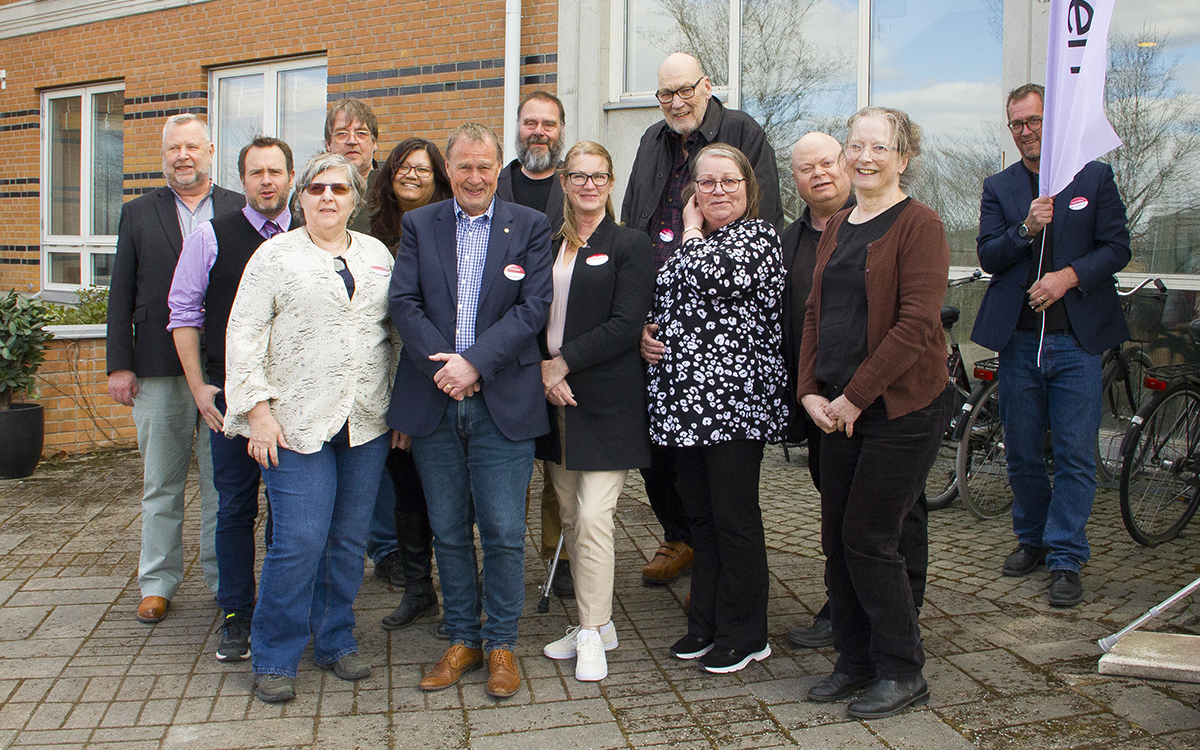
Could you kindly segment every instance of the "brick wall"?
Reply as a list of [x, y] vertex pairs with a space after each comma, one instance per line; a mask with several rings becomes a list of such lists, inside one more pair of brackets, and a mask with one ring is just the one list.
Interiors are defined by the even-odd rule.
[[57, 338], [48, 342], [45, 360], [37, 375], [37, 392], [45, 411], [45, 446], [42, 455], [47, 458], [64, 453], [81, 453], [116, 447], [136, 447], [136, 435], [130, 408], [118, 405], [109, 398], [107, 391], [106, 362], [106, 342], [104, 338], [65, 339]]
[[[40, 90], [122, 80], [125, 86], [125, 199], [162, 184], [159, 140], [163, 118], [183, 110], [207, 114], [208, 72], [210, 68], [321, 53], [328, 58], [328, 95], [362, 97], [380, 116], [380, 159], [401, 139], [417, 134], [441, 141], [453, 127], [467, 120], [479, 120], [501, 131], [505, 0], [448, 3], [419, 0], [362, 0], [352, 3], [323, 0], [218, 0], [212, 2], [3, 40], [8, 86], [0, 95], [0, 219], [0, 289], [39, 289]], [[557, 0], [525, 0], [522, 23], [522, 94], [535, 88], [556, 89]]]

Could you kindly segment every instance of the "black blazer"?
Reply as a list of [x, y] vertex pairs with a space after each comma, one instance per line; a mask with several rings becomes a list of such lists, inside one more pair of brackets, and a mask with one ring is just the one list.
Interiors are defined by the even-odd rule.
[[[117, 249], [111, 281], [107, 315], [107, 371], [131, 370], [139, 377], [165, 377], [182, 376], [183, 372], [171, 333], [166, 330], [169, 319], [168, 296], [183, 240], [175, 204], [175, 195], [169, 187], [162, 187], [124, 204], [120, 214]], [[244, 195], [214, 185], [212, 199], [215, 216], [241, 209], [245, 204]]]
[[[560, 180], [555, 176], [551, 184], [550, 192], [547, 204], [544, 212], [549, 220], [552, 235], [557, 235], [563, 225], [564, 217], [564, 211], [563, 204], [564, 196]], [[498, 179], [496, 196], [501, 199], [510, 202], [515, 202], [512, 185], [512, 170], [521, 168], [519, 161], [515, 159], [502, 169]]]
[[[571, 371], [566, 377], [578, 406], [566, 406], [566, 469], [582, 471], [610, 471], [650, 466], [650, 445], [644, 369], [639, 350], [640, 334], [654, 298], [654, 267], [648, 235], [618, 225], [606, 217], [576, 255], [569, 292], [561, 353]], [[560, 440], [553, 406], [549, 404], [551, 433], [537, 440], [537, 458], [561, 462]], [[544, 357], [549, 358], [544, 329], [539, 339]]]

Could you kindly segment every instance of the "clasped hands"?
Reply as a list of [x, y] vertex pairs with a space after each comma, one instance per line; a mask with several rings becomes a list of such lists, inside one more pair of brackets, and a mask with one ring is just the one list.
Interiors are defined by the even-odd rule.
[[818, 394], [809, 394], [802, 397], [801, 402], [815, 424], [827, 434], [837, 431], [844, 431], [848, 437], [852, 437], [854, 424], [862, 411], [846, 398], [844, 394], [831, 401]]
[[573, 392], [565, 380], [565, 376], [570, 372], [569, 367], [561, 355], [548, 360], [543, 360], [541, 364], [544, 393], [547, 401], [556, 406], [578, 406], [573, 397]]
[[446, 363], [434, 375], [433, 380], [436, 386], [442, 391], [456, 400], [461, 401], [479, 391], [481, 387], [479, 371], [467, 360], [459, 354], [444, 352], [429, 355], [430, 361], [440, 361]]

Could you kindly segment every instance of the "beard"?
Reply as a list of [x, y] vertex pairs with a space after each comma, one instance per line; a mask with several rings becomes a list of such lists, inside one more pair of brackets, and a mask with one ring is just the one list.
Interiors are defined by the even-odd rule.
[[179, 177], [173, 164], [169, 170], [164, 166], [164, 173], [168, 182], [172, 187], [181, 188], [186, 188], [205, 183], [209, 178], [209, 168], [203, 168], [199, 165], [193, 164], [192, 174], [187, 177]]
[[[526, 170], [535, 173], [540, 173], [550, 170], [558, 164], [562, 149], [562, 140], [551, 141], [547, 139], [534, 136], [525, 141], [518, 139], [516, 145], [516, 149], [518, 160]], [[547, 145], [547, 151], [531, 151], [530, 145], [535, 143]]]

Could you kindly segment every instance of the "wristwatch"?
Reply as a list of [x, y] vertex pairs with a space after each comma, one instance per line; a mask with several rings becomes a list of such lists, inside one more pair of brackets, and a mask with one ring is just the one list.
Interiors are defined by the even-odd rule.
[[1017, 232], [1019, 237], [1023, 239], [1029, 239], [1031, 235], [1025, 223], [1023, 221], [1019, 226]]

